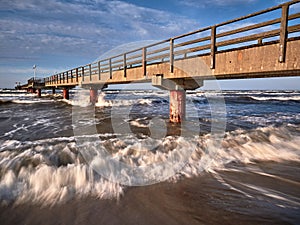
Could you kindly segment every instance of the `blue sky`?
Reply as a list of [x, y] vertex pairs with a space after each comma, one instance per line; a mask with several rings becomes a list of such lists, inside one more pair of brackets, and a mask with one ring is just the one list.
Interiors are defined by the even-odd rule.
[[[285, 2], [280, 0], [154, 0], [133, 0], [121, 1], [93, 0], [52, 0], [48, 1], [42, 0], [0, 0], [0, 88], [13, 87], [17, 81], [22, 83], [34, 75], [32, 65], [37, 64], [37, 76], [45, 76], [92, 62], [106, 52], [120, 45], [137, 41], [166, 39], [187, 32], [235, 18]], [[275, 79], [270, 82], [260, 79], [249, 82], [243, 81], [225, 81], [220, 83], [222, 88], [229, 89], [266, 87], [270, 89], [299, 89], [300, 78], [285, 78], [283, 79]]]

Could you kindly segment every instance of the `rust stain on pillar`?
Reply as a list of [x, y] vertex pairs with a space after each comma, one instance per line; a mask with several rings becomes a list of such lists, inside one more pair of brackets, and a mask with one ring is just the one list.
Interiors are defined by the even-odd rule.
[[179, 123], [185, 120], [185, 116], [186, 98], [186, 94], [184, 90], [171, 90], [170, 93], [170, 122], [177, 123]]
[[38, 97], [41, 97], [41, 89], [37, 89], [37, 91], [36, 92]]
[[94, 104], [98, 101], [98, 90], [96, 89], [90, 89], [90, 101], [93, 105]]
[[63, 98], [68, 100], [69, 98], [69, 90], [67, 89], [63, 89]]

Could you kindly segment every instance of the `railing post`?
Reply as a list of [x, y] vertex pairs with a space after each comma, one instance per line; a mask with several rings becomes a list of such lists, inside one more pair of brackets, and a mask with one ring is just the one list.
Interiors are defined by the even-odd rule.
[[170, 72], [173, 73], [174, 71], [174, 39], [171, 38], [170, 41], [170, 57], [169, 55], [170, 59]]
[[123, 57], [123, 63], [124, 77], [125, 79], [127, 76], [127, 65], [126, 58], [126, 54], [124, 54]]
[[92, 75], [91, 64], [89, 64], [89, 76], [91, 82], [92, 80]]
[[82, 81], [84, 81], [84, 67], [82, 67], [82, 72], [81, 77], [82, 75]]
[[99, 60], [98, 63], [98, 80], [101, 80], [101, 65]]
[[213, 69], [215, 69], [215, 61], [216, 45], [216, 26], [212, 26], [211, 29], [211, 64], [210, 68]]
[[70, 71], [71, 75], [71, 83], [73, 83], [73, 69]]
[[286, 45], [288, 34], [288, 29], [287, 31], [288, 23], [289, 6], [288, 4], [284, 4], [283, 6], [282, 4], [282, 15], [281, 19], [280, 36], [279, 54], [279, 62], [281, 63], [285, 62], [286, 54]]
[[146, 69], [147, 65], [147, 49], [144, 47], [142, 50], [142, 61], [143, 75], [146, 76], [147, 74], [147, 67]]
[[109, 69], [110, 79], [112, 79], [112, 64], [111, 66], [112, 62], [112, 60], [113, 59], [109, 58]]
[[76, 68], [76, 81], [78, 84], [78, 68]]

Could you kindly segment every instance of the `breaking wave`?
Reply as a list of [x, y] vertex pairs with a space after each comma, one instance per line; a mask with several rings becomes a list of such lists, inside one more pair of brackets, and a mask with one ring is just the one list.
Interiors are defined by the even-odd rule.
[[[118, 198], [123, 195], [126, 187], [103, 178], [89, 167], [78, 150], [74, 137], [56, 138], [23, 142], [15, 140], [1, 141], [0, 156], [0, 198], [1, 204], [20, 204], [25, 202], [43, 205], [51, 205], [66, 202], [71, 199], [89, 196], [104, 199]], [[220, 147], [216, 147], [213, 137], [206, 135], [190, 138], [168, 136], [160, 139], [152, 139], [148, 137], [136, 137], [132, 135], [127, 136], [115, 134], [99, 134], [99, 144], [107, 149], [113, 157], [132, 166], [143, 166], [165, 160], [169, 153], [178, 149], [195, 147], [195, 150], [182, 170], [169, 179], [169, 182], [176, 182], [180, 178], [198, 176], [204, 173], [218, 174], [219, 171], [225, 170], [230, 163], [245, 164], [253, 164], [261, 162], [300, 161], [300, 131], [298, 127], [267, 127], [250, 130], [237, 130], [226, 133]], [[156, 148], [150, 150], [140, 144], [146, 140], [150, 143], [155, 143]], [[86, 145], [91, 146], [96, 144], [86, 141]]]

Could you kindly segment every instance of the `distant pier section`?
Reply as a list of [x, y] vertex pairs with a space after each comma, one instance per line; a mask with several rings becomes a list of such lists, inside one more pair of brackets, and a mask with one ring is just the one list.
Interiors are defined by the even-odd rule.
[[[68, 90], [77, 86], [90, 89], [91, 97], [91, 102], [97, 101], [97, 91], [114, 84], [139, 83], [150, 82], [153, 86], [170, 91], [170, 122], [181, 122], [185, 116], [185, 91], [201, 87], [204, 80], [213, 79], [235, 79], [258, 78], [293, 76], [300, 76], [300, 12], [290, 13], [293, 5], [298, 4], [294, 9], [299, 9], [300, 0], [294, 0], [280, 5], [225, 22], [167, 39], [138, 49], [134, 49], [115, 56], [55, 74], [47, 77], [40, 83], [35, 81], [19, 87], [23, 89], [59, 88], [64, 90], [64, 97], [69, 98]], [[249, 19], [260, 21], [254, 23], [244, 22]], [[273, 19], [267, 15], [279, 15]]]

